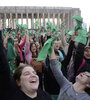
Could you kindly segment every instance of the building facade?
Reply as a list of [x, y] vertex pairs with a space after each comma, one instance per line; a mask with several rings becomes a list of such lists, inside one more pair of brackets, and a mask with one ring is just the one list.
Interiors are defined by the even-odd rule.
[[26, 7], [22, 6], [2, 6], [4, 7], [0, 7], [0, 26], [3, 27], [7, 28], [11, 28], [15, 29], [16, 27], [16, 22], [18, 22], [20, 24], [28, 24], [28, 28], [31, 29], [36, 29], [36, 27], [34, 23], [35, 23], [35, 20], [38, 20], [40, 26], [46, 26], [47, 21], [53, 22], [52, 23], [53, 25], [57, 25], [58, 27], [58, 29], [60, 29], [60, 25], [61, 23], [65, 23], [66, 24], [66, 28], [69, 30], [73, 28], [74, 28], [75, 24], [75, 22], [72, 18], [73, 15], [78, 14], [76, 15], [81, 15], [81, 12], [79, 8], [62, 7], [34, 7], [24, 6]]

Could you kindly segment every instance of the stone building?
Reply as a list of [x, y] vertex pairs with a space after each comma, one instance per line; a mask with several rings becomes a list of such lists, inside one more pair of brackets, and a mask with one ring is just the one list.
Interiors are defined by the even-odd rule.
[[28, 28], [31, 29], [29, 28], [35, 29], [36, 27], [34, 23], [35, 23], [35, 20], [38, 20], [39, 24], [45, 26], [46, 26], [46, 22], [49, 21], [51, 21], [53, 25], [57, 25], [59, 30], [60, 26], [60, 25], [63, 21], [66, 25], [67, 30], [68, 29], [72, 29], [75, 25], [75, 21], [73, 19], [72, 21], [72, 16], [75, 14], [81, 15], [81, 12], [79, 8], [63, 7], [38, 7], [22, 6], [2, 6], [4, 7], [0, 7], [0, 26], [8, 28], [12, 28], [14, 29], [16, 28], [16, 24], [14, 23], [18, 22], [20, 24], [28, 24]]

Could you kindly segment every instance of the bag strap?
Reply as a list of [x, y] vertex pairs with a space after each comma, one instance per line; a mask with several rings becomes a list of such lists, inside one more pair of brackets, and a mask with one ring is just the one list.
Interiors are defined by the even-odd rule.
[[78, 73], [82, 67], [83, 67], [85, 63], [85, 59], [83, 59], [82, 63], [79, 67], [77, 71]]

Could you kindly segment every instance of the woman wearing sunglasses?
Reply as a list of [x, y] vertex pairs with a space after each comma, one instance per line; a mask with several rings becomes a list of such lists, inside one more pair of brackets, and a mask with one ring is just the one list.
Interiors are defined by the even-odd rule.
[[58, 65], [54, 51], [53, 49], [51, 56], [50, 57], [50, 62], [52, 67], [52, 71], [57, 81], [61, 88], [60, 87], [60, 92], [58, 98], [58, 100], [90, 100], [90, 96], [89, 95], [86, 91], [86, 90], [90, 90], [90, 73], [86, 72], [81, 73], [77, 76], [76, 77], [76, 82], [73, 84], [66, 79], [63, 75], [61, 71], [59, 70]]

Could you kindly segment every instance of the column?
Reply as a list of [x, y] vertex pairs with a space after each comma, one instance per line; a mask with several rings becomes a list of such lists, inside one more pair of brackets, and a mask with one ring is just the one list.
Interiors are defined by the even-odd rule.
[[55, 14], [53, 14], [53, 25], [55, 25]]
[[31, 22], [32, 20], [31, 24], [32, 22], [31, 27], [33, 30], [34, 26], [34, 14], [32, 12], [32, 17]]
[[1, 12], [0, 16], [1, 15], [0, 20], [1, 28], [3, 25], [3, 17], [2, 19], [3, 14]]
[[15, 21], [15, 30], [16, 28], [16, 22], [18, 22], [18, 14], [16, 12], [15, 16], [16, 14]]
[[10, 12], [10, 28], [12, 28], [12, 14]]
[[8, 28], [10, 28], [9, 19], [8, 17]]
[[26, 23], [28, 26], [28, 13], [26, 13]]
[[16, 22], [18, 22], [17, 18], [18, 20], [18, 14], [16, 12]]
[[37, 13], [37, 19], [39, 24], [40, 24], [39, 17], [39, 13]]
[[58, 23], [58, 29], [60, 29], [60, 12], [58, 15], [57, 25]]
[[40, 19], [40, 27], [41, 25], [41, 17]]
[[6, 13], [4, 13], [4, 28], [6, 28]]
[[48, 21], [50, 21], [50, 13], [48, 13]]
[[23, 13], [21, 13], [21, 24], [23, 24]]
[[67, 27], [69, 31], [69, 13], [67, 13]]
[[65, 23], [65, 13], [63, 13], [63, 23]]
[[43, 12], [43, 25], [45, 28], [45, 14]]
[[12, 27], [14, 30], [14, 17], [12, 20]]
[[2, 14], [2, 27], [4, 27], [4, 14]]
[[0, 26], [2, 26], [1, 23], [2, 22], [1, 19], [1, 13], [0, 16]]

